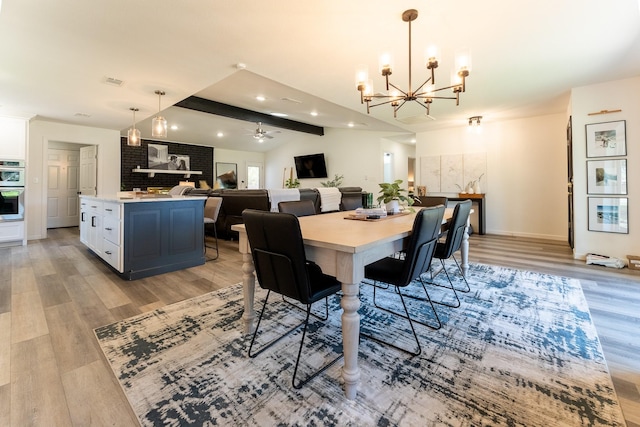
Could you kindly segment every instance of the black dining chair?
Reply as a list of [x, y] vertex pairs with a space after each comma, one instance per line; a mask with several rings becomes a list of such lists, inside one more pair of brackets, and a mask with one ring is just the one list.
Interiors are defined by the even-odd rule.
[[[421, 347], [413, 325], [413, 320], [409, 313], [401, 288], [405, 287], [429, 270], [436, 244], [445, 209], [443, 205], [424, 209], [417, 212], [404, 258], [397, 258], [392, 256], [384, 258], [366, 266], [364, 274], [367, 279], [386, 283], [395, 286], [395, 292], [400, 298], [405, 313], [400, 313], [379, 306], [376, 302], [376, 286], [373, 287], [373, 297], [375, 306], [396, 315], [407, 319], [411, 328], [416, 344], [417, 350], [412, 351], [371, 335], [362, 334], [366, 337], [408, 353], [412, 355], [420, 355]], [[435, 330], [442, 326], [438, 317], [432, 302], [427, 298], [437, 322], [436, 326], [426, 324]]]
[[[260, 287], [268, 291], [252, 337], [248, 353], [251, 358], [255, 357], [304, 324], [303, 330], [292, 379], [292, 386], [297, 390], [342, 358], [341, 354], [303, 380], [295, 382], [309, 320], [312, 304], [325, 298], [326, 314], [324, 320], [328, 319], [328, 297], [338, 292], [341, 288], [340, 282], [334, 277], [324, 274], [318, 265], [306, 259], [304, 246], [298, 218], [291, 214], [246, 209], [242, 215], [252, 253], [256, 274]], [[254, 352], [253, 349], [271, 292], [280, 294], [306, 305], [306, 317], [304, 321]]]
[[[442, 267], [441, 271], [446, 275], [449, 286], [436, 283], [432, 280], [428, 283], [439, 286], [446, 287], [453, 290], [456, 295], [457, 305], [447, 305], [454, 308], [459, 306], [458, 292], [468, 293], [470, 288], [463, 271], [455, 257], [455, 252], [459, 251], [465, 235], [468, 218], [471, 210], [472, 200], [466, 200], [456, 205], [450, 222], [445, 241], [438, 243], [435, 249], [434, 257], [440, 260]], [[447, 271], [445, 263], [446, 259], [453, 259], [464, 284], [464, 288], [456, 288], [453, 283], [450, 275]], [[433, 273], [431, 273], [431, 279], [433, 279]]]
[[284, 213], [289, 213], [299, 217], [314, 215], [316, 214], [316, 211], [314, 203], [312, 200], [299, 200], [297, 201], [284, 201], [278, 203], [278, 208], [279, 212]]

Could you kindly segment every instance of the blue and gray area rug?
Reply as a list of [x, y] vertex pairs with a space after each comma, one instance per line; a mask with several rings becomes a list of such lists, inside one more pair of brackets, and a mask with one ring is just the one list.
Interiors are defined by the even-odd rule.
[[[292, 334], [256, 358], [247, 358], [250, 338], [241, 333], [242, 292], [240, 284], [94, 330], [99, 342], [142, 425], [205, 425], [392, 426], [624, 426], [624, 422], [593, 323], [579, 283], [573, 279], [476, 264], [467, 273], [472, 292], [462, 295], [460, 309], [437, 307], [444, 327], [436, 332], [418, 324], [416, 328], [424, 351], [415, 358], [364, 338], [360, 341], [361, 382], [356, 400], [346, 401], [341, 387], [341, 361], [299, 390], [292, 389], [291, 379], [301, 331]], [[302, 375], [319, 366], [341, 349], [339, 297], [330, 298], [330, 320], [312, 323], [303, 354]], [[361, 284], [362, 330], [396, 340], [401, 345], [412, 346], [406, 319], [388, 316], [371, 305], [371, 285]], [[260, 337], [262, 343], [303, 319], [304, 314], [272, 295]], [[424, 305], [411, 304], [410, 310], [425, 322], [431, 315]], [[400, 306], [399, 298], [390, 290], [380, 298], [386, 304]], [[429, 287], [432, 298], [451, 298], [449, 293]], [[266, 293], [259, 290], [256, 308]]]

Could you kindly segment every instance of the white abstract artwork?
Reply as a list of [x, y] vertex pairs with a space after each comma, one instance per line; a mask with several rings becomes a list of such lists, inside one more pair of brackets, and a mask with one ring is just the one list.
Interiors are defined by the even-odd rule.
[[463, 157], [462, 153], [457, 155], [441, 155], [441, 187], [440, 191], [444, 193], [459, 193], [463, 187]]
[[474, 153], [464, 154], [463, 163], [463, 177], [465, 186], [471, 182], [480, 180], [479, 181], [481, 188], [481, 192], [485, 193], [487, 189], [486, 186], [487, 181], [486, 172], [486, 153]]
[[441, 169], [440, 156], [426, 156], [420, 158], [421, 176], [420, 174], [422, 184], [426, 186], [426, 193], [436, 193], [441, 192]]

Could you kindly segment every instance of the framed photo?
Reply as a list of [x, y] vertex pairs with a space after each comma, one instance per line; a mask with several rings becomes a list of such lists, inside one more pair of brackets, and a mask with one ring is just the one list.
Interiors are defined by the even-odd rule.
[[587, 160], [587, 194], [608, 194], [623, 195], [627, 194], [627, 182], [626, 159], [619, 159], [615, 160]]
[[587, 158], [596, 157], [626, 156], [626, 123], [623, 119], [622, 121], [607, 122], [592, 124], [586, 124]]
[[614, 198], [588, 197], [588, 231], [595, 231], [628, 234], [628, 198]]
[[216, 162], [216, 179], [217, 185], [221, 188], [233, 189], [237, 188], [237, 163], [230, 163]]

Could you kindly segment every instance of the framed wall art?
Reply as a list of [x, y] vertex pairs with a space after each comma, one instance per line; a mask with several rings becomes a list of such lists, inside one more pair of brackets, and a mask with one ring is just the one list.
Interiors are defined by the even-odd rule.
[[618, 121], [590, 124], [586, 124], [587, 158], [598, 157], [626, 156], [626, 122], [622, 120]]
[[220, 188], [233, 189], [237, 188], [237, 163], [232, 163], [216, 162], [216, 179], [217, 183]]
[[587, 160], [587, 194], [602, 194], [623, 195], [627, 194], [627, 182], [626, 159], [618, 159], [614, 160]]
[[593, 231], [628, 234], [628, 198], [615, 198], [593, 197], [588, 197], [588, 230]]

